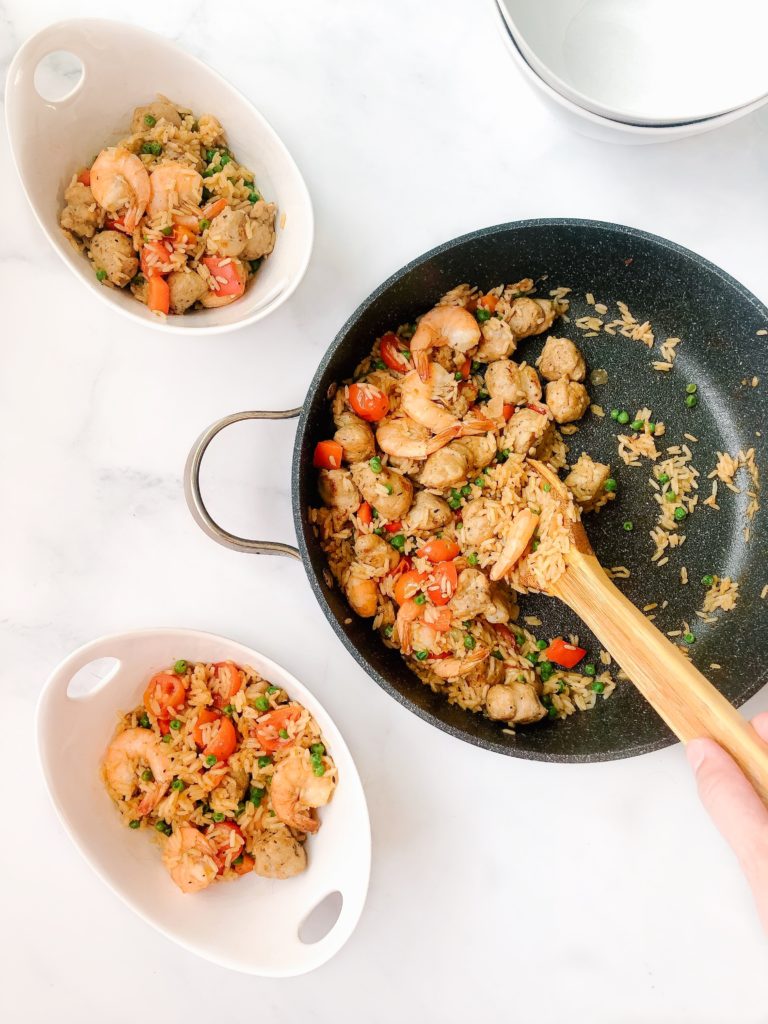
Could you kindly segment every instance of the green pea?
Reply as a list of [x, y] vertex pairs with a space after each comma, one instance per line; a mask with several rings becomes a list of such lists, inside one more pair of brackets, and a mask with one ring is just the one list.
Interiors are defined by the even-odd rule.
[[589, 663], [583, 666], [583, 674], [590, 676], [596, 676], [596, 667], [593, 663]]
[[394, 630], [392, 625], [387, 625], [384, 629], [384, 634], [387, 639], [391, 639]]
[[248, 196], [248, 200], [253, 204], [257, 203], [261, 199], [260, 194], [256, 191], [251, 191]]
[[426, 603], [426, 595], [422, 593], [418, 593], [414, 598], [414, 603], [417, 605], [422, 605]]
[[143, 119], [146, 126], [151, 128], [155, 126], [156, 122], [156, 118], [150, 114], [145, 114]]
[[696, 394], [697, 390], [697, 385], [694, 383], [690, 383], [686, 385], [686, 394], [691, 395]]
[[625, 531], [630, 532], [633, 530], [634, 526], [633, 521], [627, 520], [622, 524]]
[[212, 815], [214, 822], [219, 823], [225, 819], [225, 814], [221, 812], [216, 812]]
[[372, 471], [379, 474], [382, 470], [382, 463], [380, 457], [375, 456], [369, 460], [369, 465]]
[[98, 269], [95, 275], [98, 281], [103, 282], [107, 277], [107, 272], [102, 269]]
[[487, 401], [490, 397], [489, 393], [485, 390], [479, 390], [477, 397], [477, 402], [483, 402]]
[[539, 662], [538, 666], [542, 681], [546, 682], [550, 679], [554, 671], [554, 667], [552, 663], [546, 660]]
[[548, 718], [555, 718], [559, 717], [559, 712], [554, 706], [550, 706], [548, 710]]
[[540, 545], [540, 541], [537, 539], [533, 541], [532, 548], [533, 552], [537, 551]]
[[142, 781], [147, 782], [154, 781], [154, 777], [152, 771], [147, 769], [141, 773], [141, 777]]
[[451, 491], [451, 494], [448, 500], [449, 506], [454, 510], [458, 509], [461, 505], [461, 496], [455, 489]]
[[186, 660], [181, 659], [176, 661], [173, 670], [175, 674], [181, 675], [186, 673], [188, 668], [188, 664]]
[[238, 866], [243, 863], [244, 858], [242, 854], [236, 858], [232, 861], [232, 865], [234, 866]]
[[140, 820], [134, 819], [129, 822], [129, 827], [132, 829], [136, 829], [140, 828], [141, 823]]
[[671, 489], [666, 492], [664, 496], [667, 501], [673, 502], [677, 500], [677, 494]]
[[270, 705], [268, 698], [262, 694], [257, 697], [253, 702], [256, 709], [262, 711], [266, 711], [269, 709]]
[[545, 493], [549, 493], [551, 489], [551, 484], [547, 482], [546, 482], [542, 485], [542, 489]]
[[658, 478], [659, 483], [663, 484], [669, 482], [670, 478], [666, 472], [663, 472], [658, 475], [657, 480]]
[[158, 156], [162, 153], [163, 146], [158, 142], [147, 142], [142, 145], [141, 150], [141, 154], [148, 154]]
[[212, 198], [213, 194], [210, 190], [204, 187], [202, 190], [201, 202], [206, 203]]
[[386, 365], [383, 360], [379, 359], [375, 359], [374, 366], [376, 370], [386, 370]]
[[460, 371], [456, 371], [454, 375], [454, 380], [458, 381], [462, 380], [463, 376], [463, 375]]
[[318, 761], [312, 763], [312, 769], [315, 776], [321, 777], [326, 773], [326, 769], [322, 762]]
[[373, 533], [381, 537], [383, 537], [385, 533], [384, 529], [380, 527], [374, 529]]
[[478, 556], [475, 552], [471, 552], [467, 557], [467, 561], [469, 565], [474, 566], [478, 564], [479, 560]]
[[171, 829], [169, 825], [165, 821], [160, 820], [155, 823], [155, 829], [159, 832], [166, 834], [170, 834]]
[[146, 713], [142, 713], [138, 720], [139, 724], [142, 728], [148, 729], [152, 727], [148, 716]]
[[686, 396], [685, 401], [685, 405], [689, 408], [695, 408], [698, 404], [698, 398], [695, 394], [691, 394]]
[[466, 498], [471, 496], [471, 487], [468, 485], [466, 485], [461, 488], [460, 492], [462, 496]]
[[498, 451], [496, 456], [497, 462], [502, 463], [506, 462], [508, 460], [510, 453], [510, 449], [503, 449]]
[[423, 661], [427, 659], [429, 652], [426, 650], [420, 650], [415, 652], [415, 656], [418, 660]]
[[472, 360], [471, 365], [471, 373], [476, 374], [481, 373], [483, 368], [483, 364], [476, 360]]
[[239, 817], [244, 813], [245, 809], [245, 802], [241, 801], [237, 806], [235, 813], [235, 817]]
[[630, 426], [633, 431], [639, 431], [643, 429], [644, 423], [642, 420], [636, 419], [631, 422]]
[[491, 656], [498, 660], [503, 661], [503, 656], [502, 654], [499, 650], [495, 650], [491, 652]]
[[647, 425], [651, 434], [654, 434], [656, 429], [656, 423], [652, 421], [648, 421]]
[[258, 757], [258, 767], [263, 768], [267, 766], [272, 762], [272, 758], [268, 755]]
[[212, 176], [217, 172], [215, 168], [208, 168], [202, 170], [201, 175], [204, 179]]
[[205, 757], [205, 764], [210, 767], [214, 766], [217, 762], [217, 757], [214, 755], [209, 755]]
[[541, 651], [546, 649], [548, 645], [547, 641], [543, 640], [536, 640], [536, 645], [537, 649]]
[[621, 410], [617, 416], [617, 420], [620, 424], [624, 425], [628, 423], [630, 419], [629, 414], [625, 411]]
[[604, 491], [608, 493], [614, 493], [617, 489], [617, 482], [615, 478], [609, 477], [604, 484]]
[[406, 539], [403, 534], [396, 534], [391, 538], [390, 543], [396, 550], [401, 551], [405, 548]]
[[143, 285], [145, 282], [143, 275], [139, 273], [131, 280], [130, 284], [133, 286], [139, 287]]
[[273, 694], [279, 692], [280, 688], [273, 685], [268, 686], [268, 687], [266, 692], [269, 694]]
[[610, 411], [610, 416], [614, 421], [618, 420], [620, 414], [620, 410], [616, 408], [615, 408]]
[[533, 665], [537, 664], [540, 656], [538, 651], [527, 653], [526, 657]]
[[605, 689], [605, 684], [601, 681], [597, 680], [590, 684], [590, 689], [596, 693], [603, 693]]
[[482, 488], [484, 485], [486, 481], [485, 480], [482, 476], [480, 476], [475, 479], [475, 483], [478, 487]]
[[679, 506], [674, 510], [673, 516], [675, 520], [679, 522], [686, 518], [687, 514], [686, 510], [683, 507]]
[[394, 488], [392, 484], [386, 483], [384, 486], [386, 491], [388, 495], [392, 495]]
[[225, 166], [231, 162], [231, 157], [226, 153], [221, 156], [220, 161], [221, 166]]
[[209, 219], [203, 218], [199, 223], [199, 228], [200, 232], [203, 232], [209, 228], [211, 223]]
[[170, 743], [172, 741], [172, 737], [170, 733], [169, 733], [162, 737], [162, 742], [166, 743]]
[[205, 155], [205, 159], [207, 163], [211, 163], [214, 159], [218, 152], [218, 150], [214, 149], [206, 149], [204, 155]]
[[476, 646], [476, 639], [470, 634], [465, 635], [463, 640], [465, 649], [469, 650], [473, 650]]
[[316, 743], [311, 745], [310, 750], [311, 754], [318, 756], [323, 756], [325, 753], [325, 749], [324, 744], [320, 743]]
[[279, 730], [278, 734], [281, 739], [288, 739], [289, 737], [288, 731], [284, 728], [283, 728]]
[[180, 792], [184, 790], [185, 786], [184, 782], [180, 779], [177, 778], [172, 782], [171, 787], [174, 790]]
[[230, 716], [234, 713], [235, 709], [232, 704], [227, 704], [223, 709], [223, 713], [228, 716]]
[[171, 235], [173, 231], [173, 229], [170, 225], [165, 227], [160, 230], [162, 234], [167, 237]]
[[482, 323], [487, 322], [491, 316], [491, 312], [479, 306], [476, 311], [476, 317], [478, 322]]
[[686, 644], [690, 645], [694, 643], [696, 639], [694, 633], [688, 632], [683, 635], [682, 639]]
[[257, 807], [259, 806], [266, 792], [265, 788], [251, 787], [249, 793], [249, 801]]
[[556, 693], [560, 694], [566, 691], [566, 685], [563, 680], [559, 680], [556, 685]]
[[701, 583], [705, 586], [710, 587], [714, 584], [714, 576], [710, 574], [705, 574], [701, 579]]

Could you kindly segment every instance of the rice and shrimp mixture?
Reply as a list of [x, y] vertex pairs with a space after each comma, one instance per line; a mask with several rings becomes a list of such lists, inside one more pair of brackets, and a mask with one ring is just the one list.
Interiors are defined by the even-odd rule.
[[175, 884], [185, 893], [198, 892], [215, 882], [229, 880], [251, 872], [274, 879], [290, 878], [307, 868], [306, 837], [321, 827], [314, 809], [329, 803], [337, 783], [337, 770], [309, 711], [249, 667], [228, 662], [205, 664], [181, 660], [150, 678], [141, 705], [122, 716], [102, 762], [102, 778], [125, 823], [130, 829], [149, 831], [162, 848], [163, 861]]
[[213, 114], [196, 115], [161, 95], [153, 102], [134, 109], [128, 137], [102, 151], [74, 174], [65, 192], [59, 223], [72, 244], [88, 257], [98, 280], [109, 288], [127, 289], [159, 317], [230, 304], [240, 298], [275, 244], [275, 205], [263, 199], [251, 171], [239, 163], [228, 147], [224, 129]]
[[[314, 457], [322, 506], [309, 511], [332, 574], [355, 613], [370, 620], [386, 645], [397, 649], [422, 682], [463, 708], [486, 715], [508, 729], [593, 708], [598, 696], [609, 697], [615, 685], [604, 660], [590, 664], [576, 637], [538, 637], [528, 628], [542, 625], [534, 616], [520, 618], [520, 602], [529, 591], [547, 591], [564, 570], [572, 524], [585, 512], [599, 509], [615, 497], [616, 485], [610, 467], [583, 454], [569, 467], [564, 436], [590, 408], [584, 356], [571, 339], [550, 335], [535, 365], [511, 359], [522, 340], [549, 331], [569, 306], [560, 290], [535, 298], [533, 280], [527, 279], [486, 292], [465, 284], [454, 289], [417, 321], [380, 336], [350, 381], [340, 382], [329, 393], [335, 434], [317, 445]], [[530, 463], [532, 457], [565, 474], [567, 497], [559, 496]]]

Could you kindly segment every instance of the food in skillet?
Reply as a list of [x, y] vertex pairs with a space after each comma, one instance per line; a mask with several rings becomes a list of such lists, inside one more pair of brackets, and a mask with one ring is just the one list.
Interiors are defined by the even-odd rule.
[[[549, 331], [568, 303], [559, 298], [532, 298], [533, 282], [528, 279], [483, 293], [465, 284], [453, 290], [417, 322], [381, 336], [350, 381], [340, 383], [331, 397], [335, 435], [317, 445], [318, 489], [323, 505], [310, 513], [332, 572], [356, 614], [370, 619], [386, 645], [397, 648], [421, 681], [460, 706], [509, 725], [524, 725], [590, 708], [599, 694], [608, 697], [615, 685], [603, 665], [583, 664], [586, 652], [567, 637], [539, 638], [519, 624], [519, 597], [552, 581], [563, 571], [568, 542], [567, 520], [600, 508], [613, 498], [617, 487], [609, 467], [582, 454], [564, 477], [572, 499], [564, 507], [527, 462], [533, 456], [557, 471], [567, 467], [564, 436], [589, 408], [584, 357], [570, 338], [549, 336], [535, 366], [511, 359], [523, 339]], [[530, 617], [521, 620], [531, 626], [542, 624]]]
[[132, 829], [150, 830], [162, 845], [163, 861], [175, 884], [185, 893], [197, 892], [216, 882], [253, 872], [264, 877], [286, 879], [306, 869], [305, 839], [321, 827], [313, 810], [330, 802], [338, 779], [335, 764], [327, 752], [316, 722], [306, 709], [248, 667], [228, 662], [209, 664], [180, 661], [149, 679], [142, 705], [122, 716], [102, 762], [102, 778], [126, 825]]
[[275, 241], [275, 205], [262, 199], [251, 171], [238, 163], [227, 145], [224, 129], [215, 117], [206, 113], [199, 117], [160, 95], [154, 102], [134, 109], [129, 137], [101, 151], [88, 167], [79, 168], [66, 190], [60, 224], [66, 235], [92, 262], [95, 275], [105, 286], [126, 289], [159, 316], [230, 304], [242, 296], [264, 258], [272, 251]]

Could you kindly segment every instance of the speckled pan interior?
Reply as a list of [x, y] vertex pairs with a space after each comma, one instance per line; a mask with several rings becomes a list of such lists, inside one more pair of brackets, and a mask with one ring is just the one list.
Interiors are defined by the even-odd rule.
[[[674, 370], [666, 375], [649, 367], [654, 355], [638, 341], [601, 334], [587, 339], [575, 326], [555, 324], [556, 333], [573, 337], [585, 353], [589, 369], [606, 368], [609, 382], [589, 389], [595, 404], [634, 411], [645, 404], [668, 426], [664, 444], [679, 443], [687, 431], [700, 439], [693, 447], [705, 497], [716, 450], [734, 452], [754, 446], [762, 472], [768, 380], [768, 339], [755, 333], [768, 327], [768, 309], [735, 280], [699, 256], [664, 239], [628, 227], [584, 220], [546, 219], [498, 225], [449, 241], [402, 268], [365, 300], [340, 330], [315, 374], [299, 425], [293, 467], [294, 517], [301, 551], [315, 594], [337, 635], [371, 678], [407, 708], [453, 736], [508, 755], [551, 761], [596, 761], [636, 755], [670, 744], [674, 737], [628, 681], [621, 682], [612, 697], [591, 711], [517, 730], [515, 737], [503, 733], [499, 724], [452, 706], [421, 684], [396, 653], [385, 648], [367, 622], [353, 615], [337, 588], [329, 588], [324, 578], [325, 558], [309, 524], [306, 508], [318, 502], [312, 459], [315, 442], [333, 433], [326, 395], [330, 384], [348, 377], [378, 335], [425, 312], [446, 290], [467, 281], [485, 288], [529, 276], [540, 280], [540, 295], [557, 286], [571, 287], [572, 319], [589, 312], [584, 296], [589, 291], [613, 313], [616, 301], [624, 301], [639, 320], [649, 319], [658, 338], [682, 337]], [[732, 702], [740, 705], [766, 682], [767, 603], [759, 595], [768, 578], [765, 509], [761, 509], [751, 525], [752, 540], [744, 542], [746, 495], [722, 493], [720, 513], [700, 507], [686, 524], [687, 540], [661, 569], [652, 566], [649, 532], [656, 518], [647, 462], [640, 468], [628, 468], [616, 457], [616, 423], [587, 414], [578, 433], [567, 439], [573, 460], [582, 449], [612, 466], [620, 484], [619, 499], [585, 523], [595, 550], [603, 565], [627, 565], [632, 576], [618, 585], [639, 606], [668, 599], [669, 606], [655, 621], [664, 631], [678, 628], [683, 619], [696, 624], [692, 658]], [[541, 617], [540, 637], [576, 633], [594, 656], [598, 649], [593, 637], [564, 605], [540, 595], [524, 599], [523, 612]], [[742, 596], [736, 611], [719, 615], [717, 624], [704, 624], [694, 616], [704, 597], [703, 573], [727, 575], [738, 579]], [[533, 361], [543, 345], [543, 337], [522, 341], [516, 357]], [[686, 383], [697, 383], [700, 404], [693, 411], [684, 405]], [[685, 564], [692, 582], [681, 587], [678, 570]], [[755, 375], [762, 380], [757, 388], [741, 383]], [[631, 534], [621, 528], [626, 518], [635, 524]], [[723, 665], [719, 672], [708, 669], [711, 662]]]

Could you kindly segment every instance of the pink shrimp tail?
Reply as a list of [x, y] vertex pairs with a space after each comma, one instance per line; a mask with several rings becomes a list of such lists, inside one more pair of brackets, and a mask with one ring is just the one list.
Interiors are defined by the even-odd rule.
[[462, 431], [462, 427], [459, 423], [435, 435], [427, 445], [427, 453], [432, 454], [440, 449], [461, 435]]
[[415, 367], [422, 381], [427, 382], [430, 376], [430, 364], [427, 350], [412, 350], [412, 354]]
[[477, 414], [464, 420], [460, 425], [460, 434], [467, 435], [485, 433], [497, 429], [494, 421], [485, 416]]

